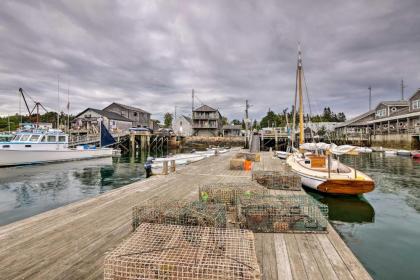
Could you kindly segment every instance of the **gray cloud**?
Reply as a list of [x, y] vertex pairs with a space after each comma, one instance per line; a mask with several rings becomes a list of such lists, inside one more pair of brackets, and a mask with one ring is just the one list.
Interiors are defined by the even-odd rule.
[[[367, 87], [372, 84], [374, 101], [399, 99], [399, 83], [402, 77], [407, 82], [406, 96], [412, 94], [420, 85], [420, 29], [419, 6], [416, 0], [338, 1], [153, 1], [1, 1], [0, 9], [0, 115], [18, 112], [17, 90], [20, 86], [51, 109], [57, 109], [57, 76], [59, 75], [63, 100], [69, 87], [71, 99], [71, 112], [76, 113], [88, 106], [100, 108], [113, 101], [135, 105], [153, 113], [155, 118], [161, 118], [164, 112], [173, 110], [176, 105], [179, 112], [188, 114], [191, 106], [190, 93], [194, 87], [200, 100], [219, 109], [230, 118], [242, 118], [245, 98], [252, 103], [251, 114], [253, 118], [261, 118], [269, 108], [279, 111], [293, 103], [297, 41], [301, 41], [303, 45], [305, 71], [314, 113], [319, 112], [325, 105], [353, 116], [367, 109]], [[61, 107], [65, 108], [65, 100], [61, 101]]]

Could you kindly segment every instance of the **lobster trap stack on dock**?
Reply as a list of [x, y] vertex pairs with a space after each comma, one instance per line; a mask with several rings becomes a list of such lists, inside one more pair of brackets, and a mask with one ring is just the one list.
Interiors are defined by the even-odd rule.
[[254, 236], [251, 231], [236, 229], [227, 229], [204, 227], [195, 227], [142, 223], [130, 237], [114, 250], [106, 255], [104, 266], [104, 280], [159, 279], [179, 279], [184, 280], [197, 279], [238, 279], [253, 280], [260, 279], [260, 272], [257, 260], [254, 243]]
[[258, 184], [251, 182], [244, 183], [225, 183], [209, 184], [203, 185], [199, 187], [199, 199], [204, 202], [211, 203], [221, 203], [227, 206], [235, 206], [238, 202], [241, 197], [250, 197], [258, 195], [263, 195], [268, 193], [268, 190]]
[[300, 195], [287, 195], [275, 196], [271, 195], [261, 196], [257, 196], [250, 198], [241, 197], [238, 209], [238, 219], [242, 227], [257, 232], [326, 232], [328, 223], [327, 219], [328, 211], [328, 207], [322, 204], [305, 194]]
[[[270, 164], [270, 162], [259, 162], [254, 164], [252, 170], [252, 179], [262, 185], [269, 189], [280, 190], [284, 190], [301, 191], [302, 187], [301, 177], [296, 174], [292, 172], [291, 168], [285, 163], [278, 162], [274, 165]], [[271, 161], [274, 159], [268, 159], [265, 161]], [[276, 168], [271, 167], [275, 166]]]
[[133, 231], [142, 223], [152, 223], [165, 224], [210, 227], [218, 227], [222, 228], [226, 227], [226, 208], [224, 204], [210, 204], [197, 201], [192, 202], [186, 201], [160, 201], [156, 200], [144, 205], [138, 206], [134, 206], [132, 210], [133, 215], [132, 220]]

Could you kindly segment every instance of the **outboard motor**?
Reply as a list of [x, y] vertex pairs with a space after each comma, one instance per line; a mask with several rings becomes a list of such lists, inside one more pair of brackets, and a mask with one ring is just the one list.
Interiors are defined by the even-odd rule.
[[151, 157], [147, 157], [146, 161], [144, 165], [144, 166], [146, 173], [146, 178], [150, 178], [148, 177], [152, 176], [152, 166], [153, 158]]

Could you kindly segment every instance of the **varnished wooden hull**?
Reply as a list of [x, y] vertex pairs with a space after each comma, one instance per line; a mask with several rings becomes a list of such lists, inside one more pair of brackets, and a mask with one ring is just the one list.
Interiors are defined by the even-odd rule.
[[317, 186], [317, 190], [324, 193], [344, 195], [360, 195], [369, 192], [373, 191], [374, 187], [374, 182], [367, 180], [349, 180], [351, 179], [344, 180], [336, 179], [338, 180], [333, 179], [329, 179]]
[[[367, 175], [357, 170], [357, 176], [356, 178], [354, 169], [347, 167], [350, 171], [347, 173], [331, 173], [329, 178], [328, 172], [323, 172], [316, 170], [304, 168], [295, 161], [293, 155], [287, 158], [287, 162], [291, 167], [293, 171], [301, 177], [302, 183], [305, 186], [320, 192], [337, 195], [359, 195], [370, 192], [374, 189], [374, 181]], [[303, 160], [298, 158], [295, 160]]]

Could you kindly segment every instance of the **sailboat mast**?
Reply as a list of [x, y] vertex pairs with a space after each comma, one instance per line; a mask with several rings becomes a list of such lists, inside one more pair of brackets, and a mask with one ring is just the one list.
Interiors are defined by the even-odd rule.
[[302, 144], [304, 143], [304, 128], [303, 109], [303, 103], [302, 84], [302, 60], [300, 47], [299, 45], [298, 58], [298, 85], [299, 105], [299, 133], [300, 131], [299, 139], [299, 143]]

